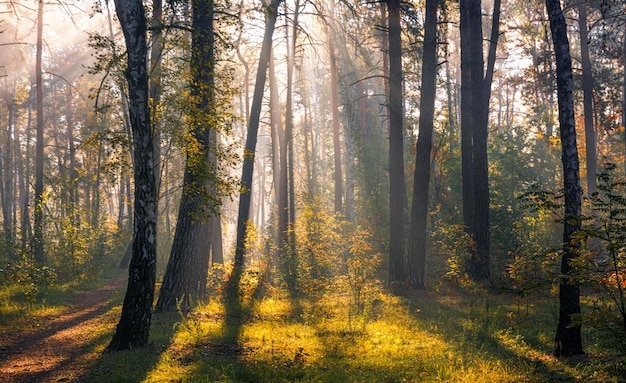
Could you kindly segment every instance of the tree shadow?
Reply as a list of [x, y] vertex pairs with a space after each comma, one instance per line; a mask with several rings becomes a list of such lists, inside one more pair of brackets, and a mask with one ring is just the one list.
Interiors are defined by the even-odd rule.
[[[87, 292], [79, 292], [76, 297], [78, 304], [75, 309], [66, 314], [62, 314], [49, 325], [41, 330], [15, 337], [0, 348], [0, 367], [10, 375], [11, 382], [29, 382], [54, 381], [59, 377], [71, 373], [85, 363], [84, 359], [87, 348], [100, 341], [103, 335], [84, 341], [89, 335], [81, 334], [80, 324], [90, 321], [96, 320], [117, 305], [116, 299], [110, 299], [110, 295], [118, 288], [113, 285], [108, 285], [99, 289]], [[81, 295], [92, 294], [84, 304], [81, 300]]]
[[[517, 366], [524, 366], [528, 374], [527, 378], [534, 381], [584, 382], [567, 368], [568, 360], [555, 360], [548, 351], [541, 349], [541, 342], [531, 326], [526, 330], [521, 328], [503, 327], [498, 316], [503, 315], [501, 310], [504, 306], [498, 303], [496, 298], [475, 292], [467, 293], [463, 292], [457, 293], [458, 304], [441, 301], [446, 295], [435, 296], [423, 291], [406, 291], [401, 294], [406, 300], [408, 312], [422, 324], [432, 333], [439, 335], [449, 343], [461, 350], [465, 349], [472, 353], [481, 353], [490, 358], [512, 363]], [[526, 352], [518, 350], [502, 341], [498, 334], [512, 329], [517, 337], [521, 337], [525, 345], [535, 356], [531, 356]], [[469, 305], [469, 310], [460, 309], [461, 305]]]
[[[109, 352], [101, 351], [98, 358], [91, 362], [83, 374], [74, 378], [73, 380], [89, 382], [94, 381], [137, 382], [145, 380], [158, 364], [171, 342], [177, 330], [176, 323], [180, 323], [181, 317], [179, 313], [155, 313], [152, 317], [150, 344], [140, 349], [134, 349]], [[113, 328], [99, 338], [90, 343], [94, 347], [105, 346], [112, 336]]]

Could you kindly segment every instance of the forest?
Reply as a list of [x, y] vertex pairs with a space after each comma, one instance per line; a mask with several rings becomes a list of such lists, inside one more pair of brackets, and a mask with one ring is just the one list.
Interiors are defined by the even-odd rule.
[[0, 162], [0, 382], [626, 382], [626, 5], [623, 0], [53, 0], [0, 0]]

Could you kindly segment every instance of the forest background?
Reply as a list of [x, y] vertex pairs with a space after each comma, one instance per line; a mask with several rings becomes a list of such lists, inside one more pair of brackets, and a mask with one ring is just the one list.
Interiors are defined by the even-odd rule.
[[[412, 2], [231, 2], [159, 1], [5, 2], [0, 25], [1, 67], [0, 193], [3, 216], [0, 260], [5, 306], [19, 298], [32, 305], [41, 303], [49, 286], [95, 280], [130, 266], [129, 292], [142, 288], [146, 295], [139, 298], [128, 292], [118, 329], [109, 350], [147, 345], [156, 285], [156, 312], [177, 311], [185, 315], [212, 296], [224, 295], [225, 309], [239, 313], [251, 290], [283, 291], [292, 296], [312, 296], [337, 289], [349, 296], [351, 314], [366, 321], [382, 290], [404, 295], [415, 289], [443, 293], [483, 288], [525, 302], [558, 300], [554, 354], [582, 354], [581, 325], [595, 328], [599, 350], [622, 353], [626, 335], [625, 175], [626, 149], [624, 127], [626, 27], [624, 4], [619, 1], [575, 1], [563, 3], [570, 68], [571, 128], [576, 169], [568, 174], [564, 136], [563, 69], [558, 54], [557, 12], [545, 12], [559, 2], [510, 1]], [[148, 312], [147, 320], [124, 332], [125, 319]]]

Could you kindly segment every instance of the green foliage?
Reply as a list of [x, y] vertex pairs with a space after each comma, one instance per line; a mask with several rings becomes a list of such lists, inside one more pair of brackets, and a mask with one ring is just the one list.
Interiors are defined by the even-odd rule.
[[304, 205], [301, 213], [295, 224], [295, 229], [298, 258], [298, 284], [306, 293], [321, 293], [332, 287], [348, 294], [351, 298], [350, 305], [355, 314], [363, 315], [366, 307], [371, 299], [371, 294], [379, 288], [380, 282], [376, 280], [383, 257], [376, 249], [376, 240], [369, 231], [359, 226], [346, 221], [336, 215], [332, 215], [323, 209], [319, 201], [313, 201]]
[[342, 227], [344, 223], [337, 217], [324, 209], [319, 201], [314, 201], [302, 205], [302, 210], [295, 224], [296, 248], [299, 255], [298, 276], [300, 285], [304, 293], [313, 293], [317, 291], [322, 291], [332, 283], [332, 279], [340, 273], [340, 267], [343, 251]]
[[378, 268], [382, 261], [382, 254], [374, 252], [371, 243], [371, 235], [366, 231], [359, 228], [354, 228], [349, 236], [348, 241], [349, 248], [343, 252], [343, 260], [346, 271], [345, 275], [339, 277], [336, 285], [340, 286], [344, 285], [351, 298], [350, 304], [355, 314], [363, 319], [365, 324], [368, 319], [369, 314], [367, 310], [374, 298], [376, 293], [380, 291], [380, 282], [375, 278]]
[[45, 266], [40, 267], [36, 265], [32, 258], [27, 255], [23, 255], [20, 260], [14, 263], [5, 265], [4, 269], [0, 269], [5, 283], [14, 284], [22, 287], [26, 300], [32, 305], [41, 299], [41, 289], [52, 286], [57, 281], [57, 272], [52, 268]]
[[428, 260], [429, 272], [433, 287], [437, 290], [447, 287], [452, 287], [469, 284], [468, 270], [472, 241], [470, 237], [463, 229], [463, 225], [459, 224], [448, 224], [444, 222], [438, 222], [434, 231], [432, 238], [432, 257]]
[[590, 199], [592, 211], [592, 216], [585, 219], [580, 235], [580, 240], [587, 243], [587, 247], [576, 260], [575, 265], [580, 272], [582, 279], [601, 289], [602, 294], [600, 304], [594, 307], [589, 315], [596, 320], [583, 320], [593, 326], [597, 326], [607, 333], [606, 339], [613, 341], [617, 339], [622, 351], [626, 351], [626, 288], [626, 181], [617, 176], [615, 164], [606, 164], [598, 177], [598, 190]]
[[[626, 182], [616, 175], [616, 165], [606, 164], [598, 177], [597, 192], [586, 200], [591, 215], [583, 217], [581, 229], [573, 239], [582, 245], [577, 257], [571, 263], [573, 270], [571, 274], [577, 283], [592, 288], [593, 306], [576, 320], [594, 327], [599, 331], [604, 342], [622, 347], [626, 342]], [[527, 239], [524, 249], [520, 248], [515, 254], [514, 260], [509, 266], [509, 277], [513, 281], [512, 287], [522, 296], [538, 291], [546, 290], [549, 285], [557, 283], [559, 276], [557, 267], [561, 249], [550, 249], [539, 245], [545, 242], [546, 231], [541, 229], [542, 216], [551, 216], [557, 222], [563, 222], [562, 209], [562, 195], [545, 191], [535, 185], [521, 196], [529, 212], [534, 213], [536, 218], [529, 217], [525, 222], [530, 225], [528, 232], [534, 235]]]

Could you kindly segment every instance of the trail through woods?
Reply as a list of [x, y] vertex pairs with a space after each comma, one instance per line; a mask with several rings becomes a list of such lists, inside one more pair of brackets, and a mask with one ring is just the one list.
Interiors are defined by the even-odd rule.
[[75, 381], [81, 377], [90, 364], [99, 354], [93, 347], [97, 332], [93, 330], [104, 324], [103, 314], [110, 308], [109, 304], [114, 292], [121, 290], [125, 286], [127, 277], [110, 280], [103, 288], [78, 293], [67, 312], [56, 317], [44, 317], [35, 329], [16, 333], [8, 333], [4, 330], [0, 331], [0, 382], [20, 383], [25, 382], [54, 382]]

